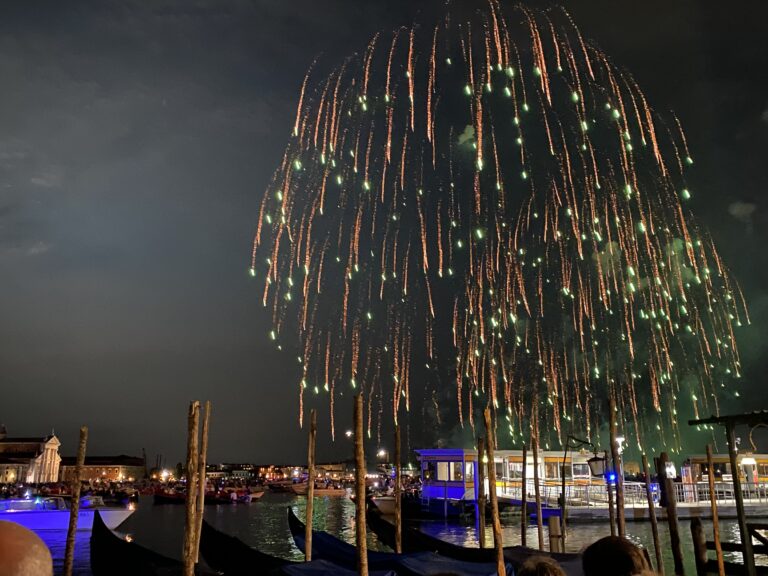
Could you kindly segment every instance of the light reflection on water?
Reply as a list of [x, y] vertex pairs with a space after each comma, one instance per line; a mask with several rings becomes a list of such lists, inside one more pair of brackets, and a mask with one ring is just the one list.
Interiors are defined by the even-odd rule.
[[[205, 519], [224, 532], [238, 537], [247, 543], [273, 555], [300, 561], [304, 557], [294, 545], [288, 529], [286, 507], [293, 506], [300, 518], [304, 518], [306, 498], [291, 495], [269, 493], [253, 504], [206, 506]], [[179, 558], [181, 554], [185, 511], [183, 506], [173, 505], [154, 506], [149, 496], [142, 499], [136, 511], [120, 528], [121, 532], [129, 533], [140, 543], [170, 557]], [[354, 503], [346, 497], [322, 497], [315, 500], [315, 528], [333, 534], [354, 545]], [[421, 523], [422, 530], [448, 541], [466, 546], [477, 546], [475, 526], [465, 526], [439, 521]], [[572, 524], [568, 529], [567, 546], [569, 551], [576, 551], [596, 540], [611, 533], [607, 524]], [[77, 535], [75, 571], [76, 576], [89, 576], [89, 532], [81, 532]], [[48, 531], [39, 533], [52, 550], [57, 574], [61, 574], [66, 534], [62, 531]], [[628, 537], [636, 543], [648, 547], [653, 558], [652, 527], [646, 522], [627, 522]], [[506, 545], [520, 544], [519, 516], [505, 511], [502, 515], [503, 538]], [[695, 573], [689, 523], [683, 521], [679, 524], [687, 572]], [[666, 523], [659, 523], [663, 554], [668, 573], [672, 573], [672, 559]], [[722, 541], [739, 541], [738, 524], [731, 520], [722, 520], [720, 524]], [[527, 529], [527, 546], [536, 547], [538, 540], [536, 526]], [[386, 550], [370, 531], [367, 544], [371, 550]], [[486, 532], [487, 545], [492, 547], [492, 532], [489, 526]], [[711, 540], [712, 524], [704, 521], [704, 529]], [[549, 546], [546, 525], [544, 531], [545, 549]], [[726, 554], [727, 559], [738, 560], [735, 554]]]

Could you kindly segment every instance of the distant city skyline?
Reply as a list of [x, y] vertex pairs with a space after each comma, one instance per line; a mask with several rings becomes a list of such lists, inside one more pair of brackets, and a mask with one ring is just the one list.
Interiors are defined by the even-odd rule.
[[[236, 0], [131, 2], [89, 0], [64, 3], [43, 0], [6, 2], [0, 22], [0, 104], [0, 361], [3, 395], [0, 418], [13, 436], [44, 435], [55, 429], [65, 455], [74, 454], [80, 424], [90, 426], [88, 454], [164, 455], [169, 464], [184, 460], [187, 402], [209, 399], [213, 402], [209, 462], [303, 462], [307, 432], [298, 428], [296, 358], [276, 351], [268, 337], [271, 320], [247, 271], [260, 200], [290, 134], [302, 79], [315, 58], [324, 69], [361, 50], [376, 31], [410, 24], [419, 11], [439, 10], [440, 2], [309, 0], [287, 3]], [[696, 160], [694, 212], [714, 238], [723, 257], [744, 292], [753, 322], [738, 334], [744, 381], [742, 398], [722, 404], [731, 412], [765, 407], [761, 380], [768, 368], [768, 266], [766, 205], [768, 132], [768, 47], [762, 35], [768, 4], [751, 0], [732, 10], [693, 2], [597, 2], [563, 2], [584, 34], [636, 77], [654, 107], [679, 115]], [[413, 448], [436, 438], [455, 445], [466, 443], [472, 434], [449, 422], [441, 427], [411, 417], [404, 439]], [[339, 460], [351, 455], [351, 442], [341, 434], [330, 442], [328, 414], [320, 411], [317, 460]], [[337, 432], [350, 427], [352, 404], [348, 393], [337, 401]], [[385, 425], [380, 442], [374, 433], [366, 449], [392, 445]]]

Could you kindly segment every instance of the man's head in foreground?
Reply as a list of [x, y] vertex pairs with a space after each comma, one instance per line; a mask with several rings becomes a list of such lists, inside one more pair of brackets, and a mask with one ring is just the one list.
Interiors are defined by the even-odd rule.
[[44, 542], [33, 532], [16, 523], [0, 520], [0, 576], [52, 576], [53, 572], [51, 553]]

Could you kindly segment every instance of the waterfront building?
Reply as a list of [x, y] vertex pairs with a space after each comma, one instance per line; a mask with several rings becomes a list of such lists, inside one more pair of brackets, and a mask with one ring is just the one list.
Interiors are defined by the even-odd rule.
[[[144, 458], [124, 455], [117, 456], [86, 456], [80, 479], [85, 482], [118, 482], [127, 481], [131, 482], [141, 480], [147, 475]], [[76, 467], [76, 457], [64, 457], [61, 463], [60, 481], [68, 482], [74, 479]]]
[[0, 483], [24, 482], [29, 483], [41, 483], [56, 482], [58, 478], [61, 459], [58, 452], [61, 443], [54, 434], [43, 437], [9, 437], [4, 425], [0, 429]]

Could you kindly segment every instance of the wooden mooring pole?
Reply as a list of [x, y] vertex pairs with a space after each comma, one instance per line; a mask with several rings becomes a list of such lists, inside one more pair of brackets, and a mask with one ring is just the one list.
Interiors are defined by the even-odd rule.
[[188, 417], [188, 436], [186, 466], [187, 485], [186, 490], [186, 512], [183, 553], [184, 576], [194, 576], [195, 556], [196, 505], [197, 488], [196, 483], [198, 468], [198, 436], [200, 405], [199, 401], [190, 402]]
[[611, 451], [615, 477], [616, 495], [616, 504], [618, 535], [623, 538], [626, 534], [625, 522], [623, 470], [620, 450], [617, 440], [617, 410], [615, 398], [611, 397], [609, 400], [610, 435]]
[[708, 561], [706, 545], [706, 536], [704, 532], [703, 526], [700, 518], [696, 517], [691, 520], [691, 530], [693, 545], [694, 557], [697, 576], [707, 576], [707, 565]]
[[550, 553], [559, 553], [564, 552], [563, 545], [563, 537], [560, 520], [557, 516], [550, 516], [548, 519], [549, 537]]
[[674, 562], [675, 575], [685, 575], [676, 505], [676, 495], [673, 479], [667, 477], [666, 468], [669, 461], [667, 452], [661, 452], [658, 462], [657, 471], [659, 479], [659, 484], [664, 483], [664, 493], [666, 500], [666, 512], [670, 535], [670, 541]]
[[313, 515], [315, 480], [316, 473], [315, 466], [315, 451], [317, 427], [317, 417], [316, 410], [312, 409], [310, 415], [310, 427], [308, 441], [308, 477], [305, 532], [305, 561], [308, 562], [312, 560], [312, 547]]
[[715, 488], [714, 469], [712, 448], [711, 444], [707, 444], [706, 451], [708, 470], [708, 483], [712, 517], [714, 538], [719, 576], [725, 576], [725, 571], [723, 553], [720, 538], [718, 508]]
[[355, 396], [354, 413], [354, 421], [355, 469], [356, 481], [355, 490], [356, 498], [355, 502], [356, 510], [356, 517], [355, 521], [356, 533], [357, 563], [357, 572], [359, 576], [368, 576], [368, 563], [366, 529], [366, 487], [365, 483], [366, 473], [366, 467], [364, 451], [363, 401], [362, 393]]
[[478, 481], [478, 497], [477, 501], [478, 509], [478, 533], [479, 547], [484, 549], [485, 545], [486, 515], [485, 468], [485, 441], [482, 436], [477, 438], [477, 459]]
[[521, 484], [521, 523], [520, 527], [521, 537], [521, 546], [527, 546], [527, 529], [529, 518], [528, 512], [527, 491], [527, 464], [528, 450], [527, 445], [523, 444], [522, 455], [523, 462]]
[[537, 524], [538, 544], [539, 550], [544, 550], [544, 537], [543, 528], [542, 507], [539, 477], [539, 449], [538, 426], [537, 424], [532, 444], [533, 453], [534, 481], [534, 491], [536, 508]]
[[199, 563], [199, 549], [204, 511], [205, 501], [206, 477], [208, 439], [209, 423], [211, 408], [211, 402], [206, 400], [205, 407], [205, 412], [203, 418], [200, 445], [198, 468], [198, 481], [197, 504], [195, 523], [195, 542], [194, 546], [195, 558], [195, 563]]
[[395, 423], [395, 488], [394, 492], [395, 498], [395, 551], [398, 555], [402, 553], [402, 470], [401, 447], [401, 436], [399, 423]]
[[748, 528], [744, 505], [741, 483], [741, 479], [739, 473], [740, 469], [737, 460], [737, 448], [734, 424], [730, 422], [726, 424], [726, 430], [733, 486], [733, 490], [739, 527], [740, 538], [743, 548], [743, 558], [745, 569], [747, 576], [755, 576], [756, 572], [753, 548], [752, 543], [752, 536]]
[[[608, 504], [609, 520], [611, 537], [616, 535], [616, 526], [615, 513], [613, 493], [612, 487], [607, 477], [606, 478], [606, 485]], [[608, 452], [604, 451], [604, 462], [609, 463]]]
[[656, 571], [659, 576], [664, 576], [664, 568], [659, 537], [658, 525], [652, 491], [647, 457], [644, 452], [642, 455], [642, 463], [645, 481], [645, 488], [651, 525], [655, 553], [656, 567]]
[[71, 576], [73, 572], [75, 544], [79, 511], [82, 476], [86, 451], [88, 434], [88, 428], [84, 426], [80, 428], [79, 444], [74, 475], [71, 485], [72, 496], [71, 501], [69, 523], [65, 546], [64, 573], [65, 576]]
[[496, 485], [496, 470], [494, 457], [495, 443], [495, 434], [491, 419], [491, 413], [490, 408], [485, 408], [484, 413], [484, 420], [486, 431], [486, 452], [488, 459], [488, 469], [489, 493], [491, 506], [492, 524], [498, 576], [503, 576], [506, 574], [501, 527], [498, 504], [498, 499]]

